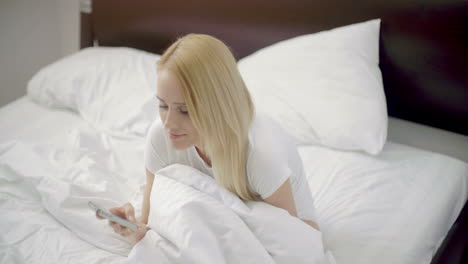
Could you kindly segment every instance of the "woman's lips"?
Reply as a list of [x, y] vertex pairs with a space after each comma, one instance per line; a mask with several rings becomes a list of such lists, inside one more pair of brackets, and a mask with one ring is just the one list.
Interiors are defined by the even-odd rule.
[[184, 134], [179, 134], [169, 133], [171, 139], [174, 140], [178, 139], [186, 135]]

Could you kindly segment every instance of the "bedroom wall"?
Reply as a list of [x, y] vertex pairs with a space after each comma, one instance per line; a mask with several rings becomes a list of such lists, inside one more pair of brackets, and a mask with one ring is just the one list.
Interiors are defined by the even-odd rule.
[[79, 49], [79, 0], [0, 0], [0, 99], [0, 107], [26, 94], [26, 85], [30, 78], [42, 67], [66, 55], [73, 53]]

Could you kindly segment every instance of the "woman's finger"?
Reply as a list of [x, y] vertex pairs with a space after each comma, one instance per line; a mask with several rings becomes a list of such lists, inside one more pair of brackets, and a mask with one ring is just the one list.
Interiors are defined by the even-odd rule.
[[133, 222], [136, 222], [134, 210], [134, 207], [129, 203], [127, 203], [123, 205], [123, 206], [111, 208], [109, 210], [110, 212], [125, 219], [129, 220]]
[[105, 218], [97, 214], [97, 211], [95, 215], [96, 215], [96, 218], [101, 219], [99, 220], [105, 219]]
[[125, 227], [123, 227], [119, 224], [117, 223], [113, 223], [111, 224], [115, 232], [120, 234]]
[[136, 222], [134, 211], [134, 209], [132, 205], [130, 203], [126, 203], [123, 208], [125, 213], [126, 219], [127, 219], [133, 222]]
[[[109, 210], [111, 213], [121, 217], [130, 221], [136, 223], [135, 213], [134, 212], [134, 207], [129, 203], [127, 203], [119, 207], [110, 208]], [[130, 230], [130, 229], [112, 221], [109, 221], [109, 225], [111, 225], [115, 232], [125, 237], [129, 236], [134, 232]]]
[[115, 232], [125, 237], [130, 235], [133, 231], [116, 223], [111, 224], [111, 225]]
[[120, 206], [122, 207], [118, 207], [110, 208], [109, 211], [113, 214], [114, 214], [123, 218], [125, 218], [125, 211], [124, 206]]
[[114, 222], [109, 220], [108, 223], [108, 225], [112, 227], [114, 231], [114, 232], [118, 233], [122, 227], [121, 228], [120, 224]]
[[126, 237], [132, 234], [134, 232], [129, 229], [125, 227], [121, 230], [120, 234], [125, 237]]

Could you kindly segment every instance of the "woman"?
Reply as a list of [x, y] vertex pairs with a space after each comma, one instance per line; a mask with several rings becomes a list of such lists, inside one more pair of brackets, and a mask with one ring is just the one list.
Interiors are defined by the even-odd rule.
[[315, 229], [319, 229], [315, 221], [313, 200], [305, 176], [301, 159], [293, 142], [281, 128], [269, 118], [255, 114], [251, 97], [238, 71], [235, 59], [227, 46], [219, 40], [211, 36], [198, 34], [190, 34], [179, 39], [168, 48], [158, 62], [158, 79], [157, 94], [161, 122], [155, 122], [148, 133], [145, 154], [145, 160], [147, 180], [144, 196], [141, 217], [136, 221], [133, 206], [128, 203], [110, 211], [138, 224], [139, 230], [134, 232], [115, 223], [110, 223], [116, 232], [127, 237], [135, 244], [146, 234], [150, 205], [150, 195], [156, 172], [163, 167], [175, 163], [189, 165], [215, 178], [219, 185], [232, 192], [245, 201], [252, 200], [262, 201], [286, 210], [293, 216], [298, 217]]

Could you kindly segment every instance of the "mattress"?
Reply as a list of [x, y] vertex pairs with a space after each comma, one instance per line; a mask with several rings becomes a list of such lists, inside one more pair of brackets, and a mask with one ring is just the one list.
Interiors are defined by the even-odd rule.
[[[317, 146], [300, 146], [299, 151], [304, 164], [310, 188], [314, 197], [325, 247], [332, 252], [338, 263], [429, 263], [466, 201], [468, 189], [468, 164], [452, 157], [389, 141], [377, 157], [359, 152], [333, 150]], [[62, 217], [23, 180], [16, 180], [12, 167], [0, 166], [0, 210], [2, 217], [0, 221], [0, 263], [119, 263], [125, 260], [117, 246], [103, 247], [86, 232], [85, 227], [102, 228], [85, 209], [73, 207], [77, 214], [87, 215], [89, 222], [81, 223], [71, 218]], [[109, 158], [106, 162], [111, 170], [124, 172], [110, 180], [113, 193], [123, 194], [112, 198], [121, 201], [130, 200], [138, 209], [144, 181], [143, 164], [143, 138], [117, 138], [98, 130], [76, 114], [67, 110], [49, 109], [32, 102], [25, 96], [0, 109], [0, 143], [3, 147], [0, 157], [5, 161], [9, 147], [19, 143], [29, 146], [49, 160], [57, 160], [69, 150], [90, 154], [98, 148], [108, 156], [95, 158]], [[26, 152], [17, 151], [8, 157], [17, 157], [16, 165], [21, 166], [22, 159], [29, 160]], [[73, 180], [86, 181], [97, 181], [102, 179], [88, 179], [78, 175]], [[133, 191], [124, 194], [121, 185], [129, 186]], [[110, 240], [118, 240], [108, 229], [107, 234]], [[86, 164], [90, 160], [79, 159], [74, 161]], [[103, 182], [109, 180], [102, 175]]]

